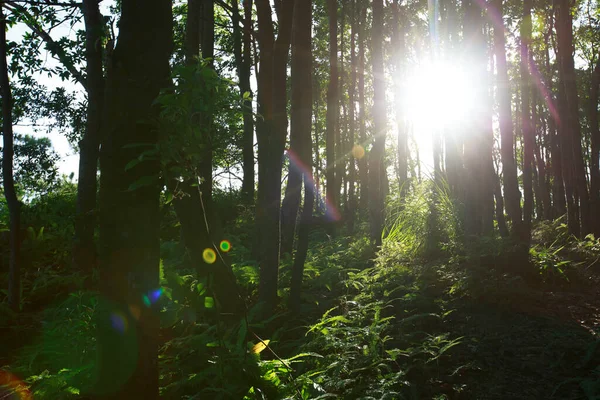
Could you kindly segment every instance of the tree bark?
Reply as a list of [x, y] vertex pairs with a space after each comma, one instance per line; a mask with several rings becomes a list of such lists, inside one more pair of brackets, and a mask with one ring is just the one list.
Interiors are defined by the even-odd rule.
[[[204, 112], [201, 116], [201, 123], [207, 133], [204, 139], [204, 144], [205, 148], [200, 163], [199, 168], [201, 181], [200, 186], [203, 200], [208, 207], [212, 209], [212, 201], [213, 179], [212, 173], [213, 167], [213, 141], [214, 127], [213, 116]], [[214, 32], [215, 28], [214, 7], [214, 0], [202, 0], [201, 35], [201, 45], [202, 59], [209, 60], [208, 66], [214, 69]]]
[[521, 84], [521, 126], [524, 146], [523, 177], [524, 198], [523, 213], [524, 229], [522, 238], [529, 242], [531, 233], [531, 227], [534, 201], [533, 200], [533, 180], [532, 173], [534, 154], [534, 131], [531, 116], [531, 81], [528, 63], [529, 57], [529, 45], [531, 41], [532, 22], [531, 17], [531, 0], [524, 0], [523, 5], [523, 19], [521, 27], [520, 48], [521, 62], [520, 66]]
[[266, 306], [266, 310], [273, 309], [277, 302], [278, 270], [279, 264], [282, 158], [285, 145], [287, 129], [287, 95], [286, 90], [288, 54], [289, 52], [294, 0], [282, 0], [276, 9], [280, 28], [276, 41], [274, 30], [270, 2], [266, 0], [256, 0], [258, 20], [258, 39], [260, 50], [260, 69], [258, 77], [258, 91], [259, 113], [264, 117], [257, 125], [259, 168], [259, 182], [257, 211], [256, 215], [260, 272], [259, 298]]
[[103, 50], [102, 46], [103, 24], [98, 0], [83, 0], [83, 6], [86, 34], [86, 55], [87, 71], [86, 82], [88, 103], [87, 110], [86, 130], [80, 144], [79, 176], [77, 190], [77, 205], [73, 254], [73, 260], [74, 266], [77, 270], [84, 271], [91, 277], [93, 269], [96, 265], [96, 250], [94, 242], [94, 231], [96, 223], [97, 170], [102, 121], [105, 84], [103, 73]]
[[358, 41], [359, 50], [358, 59], [358, 99], [359, 111], [358, 115], [359, 125], [359, 154], [358, 165], [360, 184], [359, 207], [360, 211], [367, 212], [368, 208], [368, 192], [369, 194], [367, 153], [366, 148], [367, 143], [366, 124], [365, 78], [365, 50], [366, 6], [361, 0], [360, 5], [359, 18]]
[[[504, 194], [506, 210], [509, 218], [512, 224], [512, 234], [519, 232], [522, 219], [520, 201], [520, 192], [518, 187], [517, 168], [514, 156], [514, 130], [511, 112], [511, 97], [505, 48], [505, 37], [504, 26], [494, 25], [494, 46], [496, 59], [497, 77], [499, 125], [501, 140], [500, 152], [501, 154]], [[493, 4], [495, 15], [503, 15], [503, 0], [495, 0]]]
[[[557, 7], [557, 30], [558, 52], [561, 74], [561, 82], [564, 88], [565, 101], [564, 114], [562, 121], [564, 134], [569, 136], [573, 161], [571, 177], [573, 181], [574, 197], [579, 199], [579, 204], [573, 204], [580, 212], [579, 219], [570, 224], [573, 229], [573, 234], [584, 236], [590, 232], [590, 212], [589, 199], [581, 139], [581, 128], [579, 120], [579, 103], [574, 62], [573, 29], [573, 20], [569, 0], [554, 0]], [[577, 217], [576, 213], [568, 213], [573, 217]]]
[[600, 155], [600, 129], [598, 119], [598, 110], [600, 83], [600, 54], [595, 68], [592, 74], [590, 93], [589, 117], [591, 133], [591, 157], [590, 170], [591, 186], [590, 205], [592, 212], [592, 231], [596, 237], [600, 237], [600, 165], [599, 161]]
[[374, 95], [373, 114], [374, 142], [369, 157], [369, 203], [371, 229], [370, 234], [371, 240], [376, 246], [380, 246], [382, 237], [384, 212], [384, 199], [383, 195], [384, 183], [381, 176], [385, 173], [385, 142], [386, 126], [385, 81], [383, 63], [383, 0], [373, 0], [373, 18], [371, 48], [373, 75], [373, 91]]
[[357, 24], [357, 1], [352, 1], [351, 6], [350, 25], [351, 23], [350, 42], [350, 77], [348, 89], [349, 104], [348, 111], [348, 120], [349, 150], [350, 150], [348, 183], [349, 187], [348, 192], [348, 212], [347, 221], [348, 231], [352, 234], [354, 231], [357, 202], [355, 185], [356, 181], [356, 160], [360, 155], [360, 151], [357, 152], [355, 148], [356, 144], [356, 121], [355, 117], [356, 113], [356, 88], [357, 66], [356, 46]]
[[339, 96], [338, 91], [339, 85], [338, 66], [337, 22], [337, 0], [327, 0], [327, 10], [329, 26], [329, 82], [327, 92], [326, 133], [326, 181], [327, 211], [330, 216], [336, 214], [339, 203], [339, 194], [338, 190], [339, 186], [337, 182], [340, 177], [336, 176], [337, 169], [336, 166], [336, 139], [338, 135], [339, 128], [338, 124], [339, 112]]
[[304, 201], [298, 235], [298, 247], [292, 268], [292, 274], [289, 303], [290, 309], [298, 311], [300, 307], [300, 298], [304, 266], [308, 249], [308, 236], [312, 219], [315, 194], [312, 173], [312, 138], [311, 134], [312, 118], [312, 86], [305, 83], [312, 82], [312, 59], [311, 36], [312, 1], [305, 0], [295, 2], [293, 30], [291, 70], [291, 135], [298, 137], [296, 150], [292, 145], [293, 154], [298, 157], [302, 167], [301, 171], [304, 182]]
[[9, 307], [15, 311], [19, 311], [21, 303], [20, 254], [20, 205], [15, 188], [13, 173], [14, 143], [12, 112], [12, 93], [8, 74], [7, 43], [6, 34], [7, 22], [4, 10], [0, 6], [0, 86], [2, 101], [2, 129], [3, 137], [2, 160], [3, 188], [9, 212], [9, 239], [10, 253], [9, 266], [8, 299]]
[[463, 4], [465, 15], [465, 36], [470, 48], [467, 52], [474, 62], [473, 80], [481, 83], [475, 86], [475, 97], [480, 99], [475, 106], [472, 120], [464, 138], [464, 154], [465, 176], [464, 180], [465, 192], [465, 232], [469, 235], [493, 234], [494, 192], [493, 161], [492, 157], [493, 143], [493, 133], [491, 129], [491, 109], [489, 99], [489, 93], [486, 85], [487, 79], [486, 43], [482, 30], [483, 26], [481, 6], [474, 0], [466, 0]]
[[169, 86], [169, 62], [172, 51], [172, 26], [171, 1], [159, 0], [149, 3], [142, 0], [123, 0], [118, 42], [113, 54], [111, 72], [107, 79], [104, 108], [106, 132], [100, 153], [101, 173], [100, 200], [100, 288], [101, 296], [96, 313], [99, 355], [98, 359], [99, 375], [94, 394], [100, 398], [121, 399], [141, 398], [158, 399], [158, 352], [159, 309], [155, 294], [159, 288], [159, 235], [160, 219], [159, 196], [160, 192], [159, 177], [160, 164], [158, 160], [145, 160], [134, 168], [124, 170], [127, 163], [140, 156], [144, 149], [134, 145], [139, 143], [158, 144], [158, 132], [150, 121], [157, 117], [159, 110], [154, 101], [161, 88]]
[[402, 96], [403, 96], [401, 84], [403, 78], [402, 63], [402, 59], [405, 46], [404, 31], [400, 17], [400, 7], [398, 0], [394, 0], [392, 7], [393, 15], [392, 40], [394, 52], [393, 57], [395, 69], [395, 92], [397, 143], [398, 171], [398, 180], [400, 195], [403, 196], [407, 193], [408, 167], [408, 148], [407, 133], [404, 120], [404, 111], [402, 107]]
[[[241, 191], [247, 205], [252, 205], [254, 202], [255, 169], [254, 148], [254, 123], [252, 111], [252, 95], [244, 101], [244, 124], [242, 148], [243, 158], [243, 179]], [[247, 92], [251, 93], [250, 79], [251, 75], [251, 53], [252, 49], [251, 45], [252, 19], [252, 0], [247, 0], [243, 1], [244, 13], [243, 33], [242, 37], [243, 47], [241, 58], [240, 68], [238, 74], [240, 81], [240, 90], [242, 95]], [[238, 0], [232, 0], [232, 4], [236, 4], [237, 9]], [[238, 26], [234, 20], [234, 27]]]

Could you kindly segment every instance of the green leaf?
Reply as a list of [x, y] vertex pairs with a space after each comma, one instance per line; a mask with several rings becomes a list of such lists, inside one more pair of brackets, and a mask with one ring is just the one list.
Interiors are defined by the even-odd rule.
[[210, 309], [214, 307], [214, 300], [212, 297], [208, 296], [206, 296], [204, 302], [204, 307], [208, 309]]
[[140, 158], [136, 158], [127, 163], [124, 169], [126, 171], [130, 170], [142, 161]]
[[142, 187], [149, 186], [150, 186], [156, 183], [156, 177], [154, 176], [144, 176], [134, 182], [129, 186], [128, 191], [133, 191]]

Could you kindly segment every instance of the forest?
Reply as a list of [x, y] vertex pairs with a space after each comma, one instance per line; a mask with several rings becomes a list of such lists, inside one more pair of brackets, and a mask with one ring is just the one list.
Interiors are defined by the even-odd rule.
[[2, 113], [0, 224], [0, 399], [449, 399], [600, 399], [600, 0], [0, 0], [0, 93]]

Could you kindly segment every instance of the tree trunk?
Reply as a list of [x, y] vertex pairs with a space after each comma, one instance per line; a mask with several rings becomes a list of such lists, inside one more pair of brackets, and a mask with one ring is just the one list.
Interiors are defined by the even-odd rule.
[[103, 139], [100, 156], [101, 168], [100, 207], [100, 285], [101, 297], [96, 313], [98, 331], [99, 375], [95, 390], [99, 398], [122, 399], [140, 398], [158, 399], [158, 352], [159, 310], [158, 304], [160, 247], [159, 242], [160, 212], [159, 160], [145, 160], [134, 168], [125, 171], [125, 166], [132, 160], [139, 157], [145, 149], [135, 145], [141, 143], [158, 144], [158, 133], [151, 121], [158, 116], [159, 110], [154, 101], [161, 88], [169, 86], [169, 62], [172, 51], [172, 27], [171, 0], [157, 0], [151, 3], [140, 0], [123, 0], [118, 42], [112, 57], [111, 73], [108, 77], [104, 105], [106, 133]]
[[351, 234], [354, 232], [355, 218], [357, 206], [357, 201], [355, 189], [356, 175], [356, 159], [360, 157], [360, 151], [356, 147], [356, 126], [355, 113], [357, 65], [356, 48], [357, 20], [357, 1], [352, 1], [351, 6], [350, 25], [351, 23], [350, 54], [350, 66], [351, 68], [348, 89], [349, 105], [348, 126], [349, 138], [348, 142], [350, 150], [348, 184], [349, 184], [348, 195], [348, 211], [347, 222], [348, 230]]
[[[497, 76], [499, 125], [501, 138], [501, 154], [504, 194], [507, 214], [512, 224], [512, 234], [519, 232], [522, 219], [520, 201], [520, 194], [517, 177], [517, 168], [514, 156], [514, 130], [511, 112], [511, 97], [505, 48], [505, 39], [504, 26], [494, 25], [494, 44], [496, 60]], [[494, 5], [495, 9], [494, 12], [498, 15], [503, 15], [503, 0], [495, 0]]]
[[[557, 27], [558, 57], [560, 61], [561, 81], [564, 88], [565, 102], [564, 115], [561, 119], [563, 126], [563, 133], [569, 136], [573, 161], [571, 178], [575, 197], [579, 199], [579, 204], [574, 204], [580, 210], [580, 219], [569, 224], [574, 230], [573, 234], [584, 236], [590, 232], [590, 213], [589, 200], [581, 140], [581, 129], [579, 119], [579, 103], [574, 62], [573, 29], [572, 15], [569, 0], [554, 0], [557, 7]], [[568, 213], [573, 217], [577, 217], [575, 213]]]
[[[201, 181], [200, 186], [203, 201], [212, 209], [212, 201], [213, 179], [212, 173], [213, 165], [213, 141], [214, 129], [213, 116], [207, 113], [203, 113], [201, 117], [201, 123], [205, 128], [205, 132], [208, 132], [204, 138], [204, 144], [205, 148], [203, 152], [199, 167]], [[203, 59], [210, 59], [208, 65], [214, 69], [214, 32], [215, 28], [214, 9], [214, 0], [202, 0], [201, 35], [201, 50]]]
[[480, 5], [475, 0], [468, 0], [463, 3], [465, 14], [465, 36], [470, 45], [469, 54], [474, 61], [474, 80], [481, 83], [476, 87], [475, 97], [482, 100], [475, 105], [474, 114], [471, 124], [464, 139], [464, 163], [466, 171], [464, 181], [465, 189], [465, 232], [469, 235], [493, 234], [494, 194], [494, 185], [492, 151], [493, 147], [493, 137], [491, 127], [491, 110], [488, 90], [484, 82], [487, 82], [487, 63], [485, 54], [486, 45], [482, 30], [483, 25]]
[[9, 243], [10, 249], [8, 295], [8, 302], [11, 309], [17, 312], [20, 308], [21, 302], [20, 257], [20, 204], [16, 193], [13, 174], [14, 140], [12, 114], [12, 93], [8, 73], [6, 29], [7, 31], [7, 22], [4, 10], [0, 6], [0, 86], [2, 101], [2, 123], [3, 141], [2, 158], [3, 188], [9, 212]]
[[357, 149], [359, 155], [358, 160], [358, 164], [360, 183], [359, 210], [366, 213], [368, 206], [368, 174], [368, 168], [366, 147], [367, 143], [366, 122], [365, 79], [365, 47], [366, 9], [364, 2], [360, 1], [358, 40], [359, 51], [358, 58], [358, 97], [359, 111], [358, 115], [359, 125], [359, 149]]
[[496, 218], [498, 223], [498, 227], [501, 237], [509, 237], [509, 232], [506, 223], [504, 212], [504, 200], [502, 194], [502, 192], [499, 175], [495, 174], [494, 194], [495, 198], [495, 208]]
[[311, 36], [312, 1], [306, 0], [295, 2], [294, 14], [291, 71], [292, 90], [291, 95], [291, 134], [297, 137], [297, 148], [292, 147], [293, 154], [298, 157], [302, 167], [302, 177], [304, 181], [304, 201], [299, 228], [298, 241], [298, 247], [292, 268], [292, 273], [289, 305], [292, 310], [299, 310], [303, 272], [308, 248], [308, 238], [314, 205], [314, 181], [312, 177], [312, 138], [311, 134], [312, 118], [312, 88], [306, 82], [312, 82], [312, 59]]
[[592, 74], [590, 93], [589, 117], [591, 134], [591, 164], [590, 162], [591, 189], [590, 204], [592, 212], [592, 230], [596, 237], [600, 237], [600, 166], [599, 162], [600, 152], [600, 129], [598, 119], [598, 111], [600, 80], [600, 56], [599, 54], [596, 66]]
[[[254, 123], [252, 111], [252, 101], [251, 96], [244, 101], [244, 118], [243, 145], [243, 174], [242, 193], [246, 203], [251, 206], [254, 202], [255, 169], [254, 148]], [[251, 52], [252, 14], [252, 0], [245, 0], [243, 3], [244, 10], [243, 51], [239, 74], [240, 84], [240, 90], [242, 95], [247, 92], [251, 92], [250, 80], [251, 74]], [[238, 0], [231, 1], [237, 5]]]
[[275, 37], [270, 2], [266, 0], [256, 0], [258, 20], [258, 39], [260, 50], [260, 69], [258, 77], [258, 90], [259, 112], [264, 118], [257, 126], [259, 169], [259, 182], [257, 211], [256, 215], [260, 272], [259, 297], [269, 310], [275, 307], [277, 300], [278, 272], [279, 262], [282, 159], [287, 134], [287, 95], [286, 91], [287, 71], [287, 63], [290, 44], [294, 0], [283, 0], [276, 9], [280, 28], [276, 41]]
[[91, 279], [92, 271], [96, 264], [96, 250], [94, 242], [94, 230], [96, 222], [97, 171], [99, 148], [101, 133], [102, 109], [104, 98], [103, 53], [102, 42], [103, 23], [98, 0], [83, 0], [83, 11], [86, 29], [87, 95], [88, 100], [87, 111], [86, 130], [80, 144], [79, 176], [77, 190], [77, 205], [73, 254], [74, 267], [80, 271], [84, 271]]
[[528, 64], [529, 56], [529, 45], [531, 41], [532, 22], [531, 17], [531, 0], [524, 0], [523, 5], [523, 19], [521, 27], [520, 47], [521, 61], [520, 69], [521, 81], [521, 126], [523, 138], [524, 153], [523, 158], [523, 186], [524, 194], [523, 217], [523, 234], [522, 238], [529, 242], [531, 233], [531, 227], [534, 201], [533, 200], [533, 170], [532, 172], [534, 157], [534, 129], [531, 117], [531, 81]]
[[408, 167], [408, 144], [404, 118], [404, 111], [402, 107], [403, 95], [401, 84], [403, 78], [402, 63], [402, 59], [405, 45], [404, 34], [404, 28], [401, 21], [398, 0], [394, 0], [392, 7], [393, 14], [392, 39], [393, 56], [395, 71], [394, 80], [395, 78], [395, 95], [397, 141], [398, 173], [398, 179], [400, 195], [403, 196], [407, 193]]
[[371, 48], [373, 75], [373, 89], [374, 97], [372, 115], [373, 113], [373, 122], [374, 140], [372, 149], [369, 156], [369, 203], [371, 230], [371, 241], [377, 246], [381, 245], [384, 217], [384, 199], [383, 195], [384, 183], [381, 176], [385, 171], [385, 142], [386, 126], [385, 81], [383, 63], [383, 0], [373, 0], [373, 18]]
[[327, 92], [326, 134], [326, 180], [327, 212], [329, 216], [337, 214], [337, 208], [339, 205], [339, 198], [338, 185], [337, 180], [341, 178], [335, 175], [337, 171], [336, 164], [336, 139], [338, 135], [339, 128], [338, 124], [339, 112], [339, 97], [338, 90], [339, 86], [338, 69], [338, 61], [337, 54], [338, 50], [337, 39], [337, 0], [327, 0], [327, 9], [329, 25], [329, 65], [330, 63], [329, 82]]

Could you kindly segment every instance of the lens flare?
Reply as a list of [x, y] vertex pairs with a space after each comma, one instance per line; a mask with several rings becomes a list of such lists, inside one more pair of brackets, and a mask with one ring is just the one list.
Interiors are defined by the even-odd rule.
[[7, 371], [0, 370], [0, 398], [4, 398], [22, 400], [32, 400], [33, 398], [26, 384], [20, 380], [13, 374]]
[[113, 328], [114, 329], [122, 334], [123, 334], [127, 331], [128, 327], [128, 323], [127, 319], [123, 314], [119, 312], [116, 312], [111, 314], [110, 318], [111, 320], [111, 324]]
[[214, 250], [210, 248], [206, 248], [203, 252], [202, 256], [204, 261], [209, 264], [213, 264], [215, 262], [217, 258], [216, 254]]
[[152, 304], [153, 304], [158, 301], [161, 296], [163, 292], [163, 288], [159, 288], [154, 290], [149, 293], [149, 298]]
[[146, 307], [150, 307], [151, 306], [151, 302], [148, 296], [147, 295], [143, 295], [142, 299], [144, 304]]
[[312, 174], [312, 170], [305, 165], [297, 154], [293, 150], [289, 149], [286, 151], [290, 164], [290, 168], [295, 168], [303, 173], [311, 188], [316, 195], [319, 205], [323, 204], [325, 211], [325, 218], [331, 221], [337, 221], [341, 219], [341, 215], [336, 207], [327, 196], [323, 199], [320, 194], [319, 187]]
[[222, 240], [219, 246], [221, 251], [225, 252], [229, 252], [231, 249], [231, 244], [230, 242], [226, 240]]
[[357, 159], [361, 159], [364, 157], [365, 153], [363, 146], [362, 146], [358, 144], [354, 145], [352, 149], [352, 153], [353, 157]]
[[131, 315], [136, 321], [139, 320], [139, 319], [141, 315], [141, 309], [137, 305], [131, 304], [130, 304], [128, 308]]

